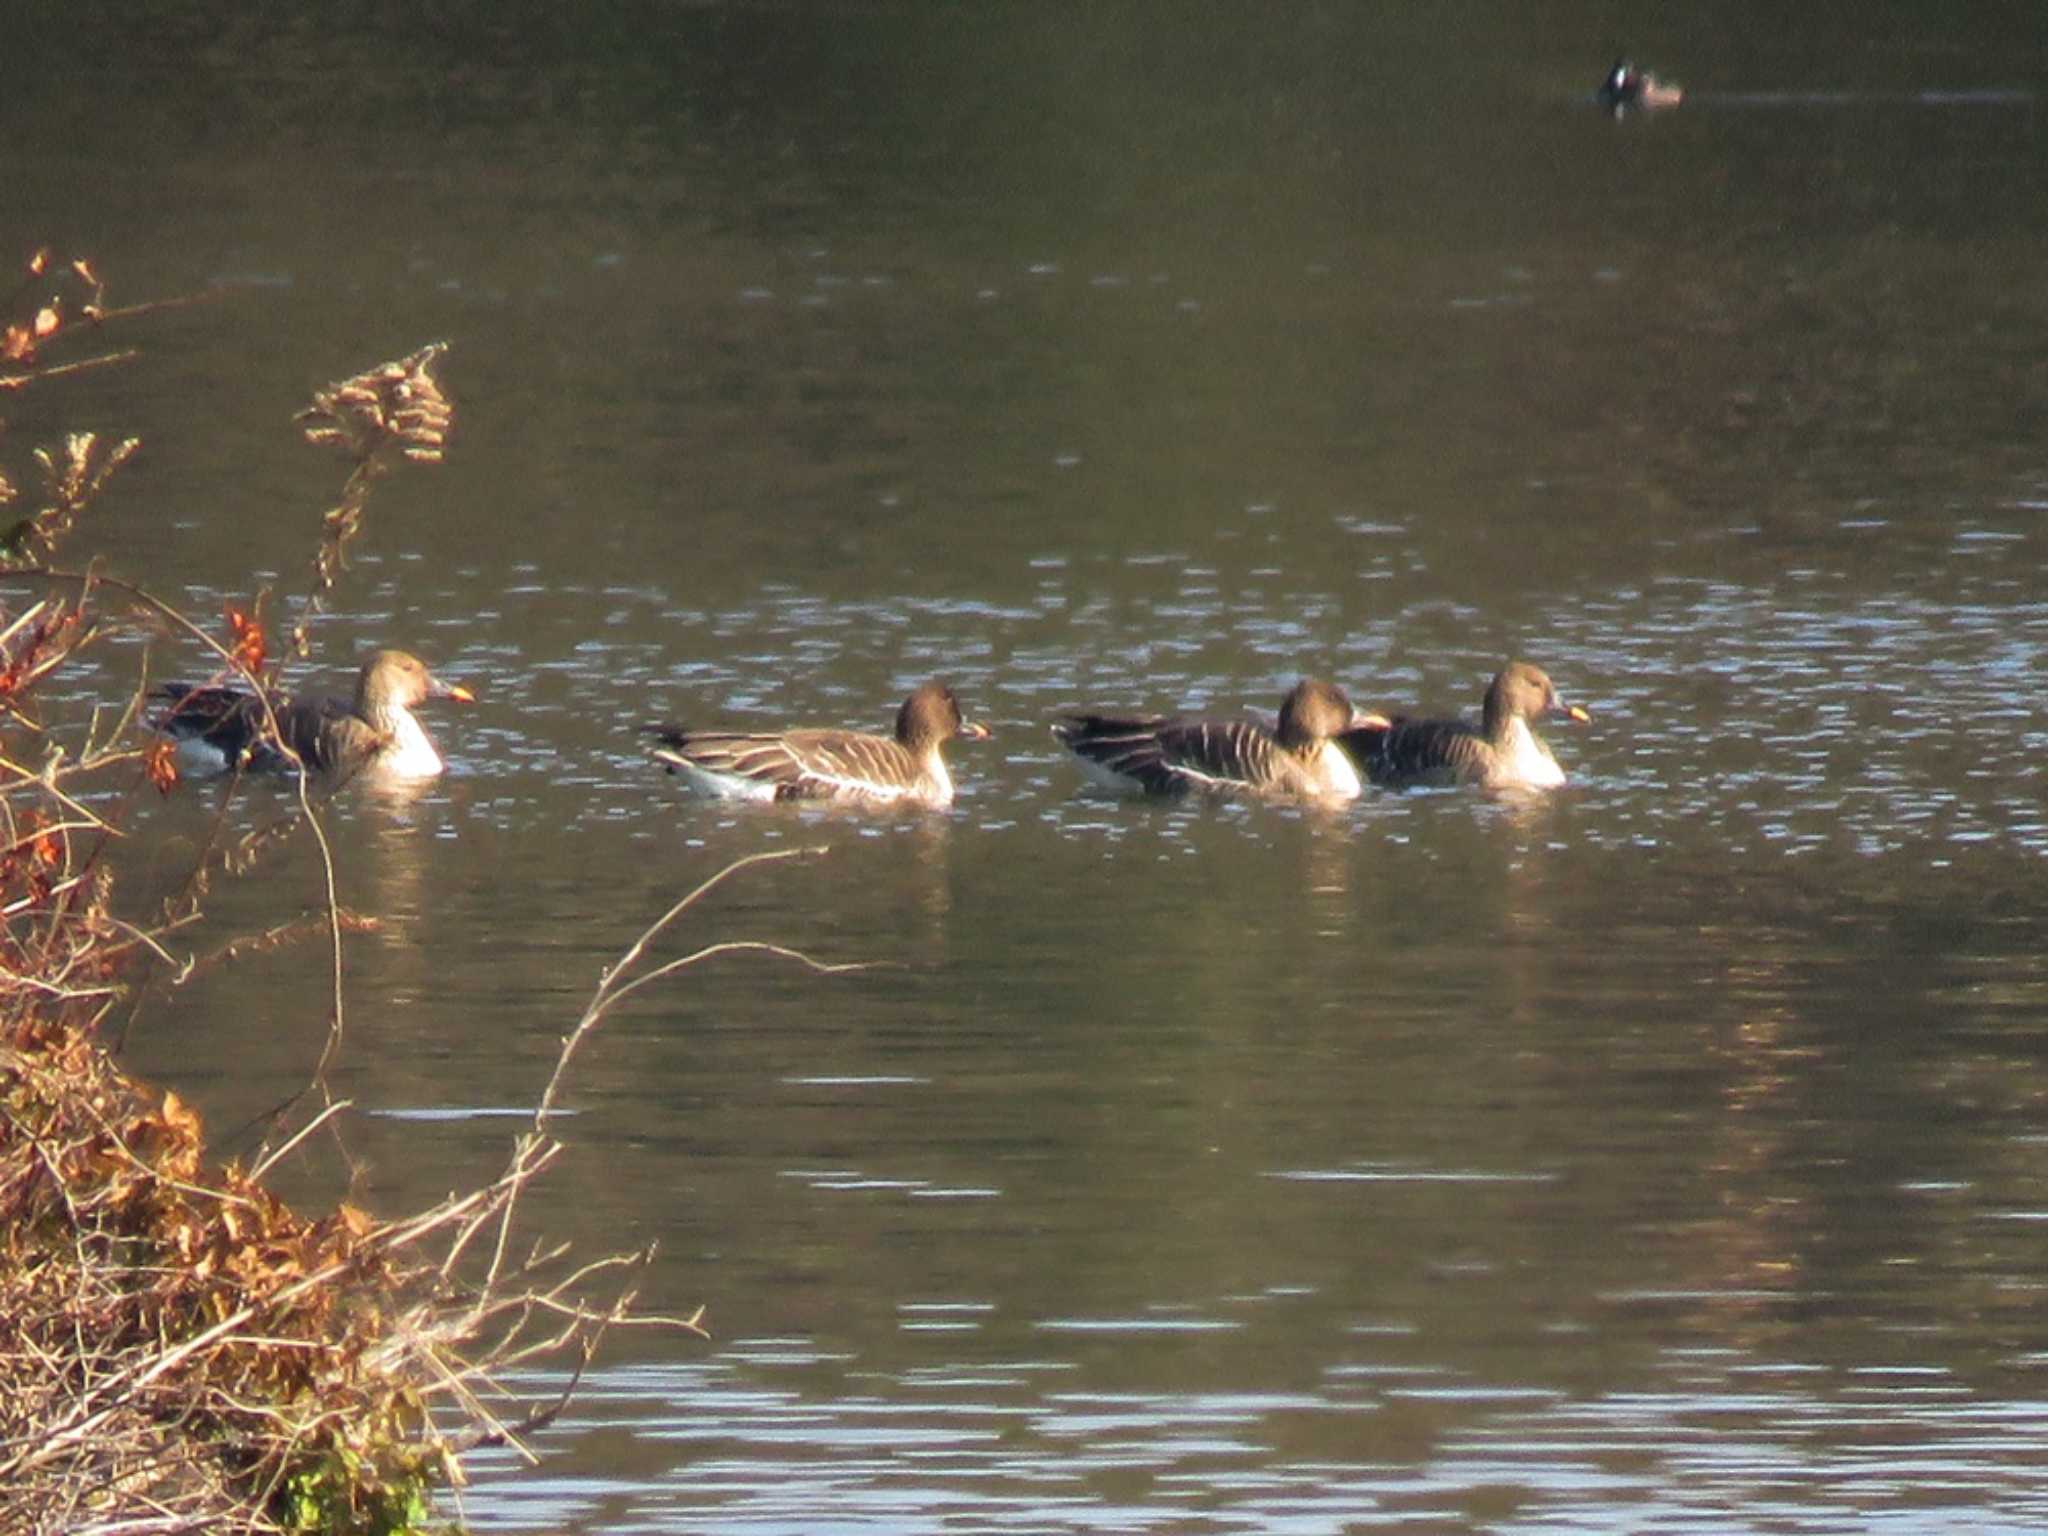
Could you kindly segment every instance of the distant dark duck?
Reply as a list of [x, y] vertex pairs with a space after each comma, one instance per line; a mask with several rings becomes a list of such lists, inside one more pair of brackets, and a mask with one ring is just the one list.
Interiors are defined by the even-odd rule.
[[987, 739], [988, 727], [965, 719], [951, 688], [933, 680], [916, 688], [898, 710], [893, 739], [844, 729], [795, 729], [773, 734], [694, 730], [673, 724], [646, 727], [659, 743], [651, 752], [696, 793], [717, 798], [761, 800], [822, 800], [872, 805], [895, 804], [941, 807], [951, 803], [954, 787], [940, 751], [950, 738]]
[[1624, 56], [1616, 61], [1596, 91], [1596, 97], [1602, 106], [1618, 117], [1630, 109], [1651, 110], [1678, 106], [1684, 99], [1683, 88], [1640, 69]]
[[321, 774], [367, 770], [397, 778], [430, 778], [443, 772], [445, 764], [412, 709], [431, 698], [475, 702], [471, 691], [436, 678], [419, 658], [398, 649], [377, 651], [360, 669], [352, 700], [328, 696], [274, 700], [277, 736], [267, 734], [263, 709], [254, 694], [232, 687], [166, 682], [151, 690], [151, 699], [165, 706], [151, 722], [177, 743], [182, 766], [196, 775], [218, 774], [240, 764], [255, 772], [294, 772], [299, 764]]
[[1360, 715], [1340, 687], [1317, 679], [1303, 679], [1283, 698], [1276, 731], [1248, 720], [1073, 714], [1053, 726], [1054, 735], [1079, 757], [1083, 771], [1095, 783], [1124, 790], [1139, 789], [1155, 795], [1178, 795], [1199, 791], [1317, 799], [1350, 799], [1360, 794], [1361, 784], [1354, 764], [1331, 740], [1346, 729], [1386, 723], [1382, 717]]
[[1409, 719], [1402, 717], [1365, 724], [1340, 736], [1341, 745], [1358, 760], [1374, 783], [1385, 786], [1476, 784], [1489, 789], [1548, 788], [1564, 784], [1566, 776], [1549, 748], [1532, 731], [1528, 721], [1554, 713], [1583, 724], [1592, 718], [1583, 708], [1562, 704], [1547, 673], [1534, 665], [1516, 660], [1495, 676], [1485, 695], [1482, 719], [1477, 725], [1463, 719]]

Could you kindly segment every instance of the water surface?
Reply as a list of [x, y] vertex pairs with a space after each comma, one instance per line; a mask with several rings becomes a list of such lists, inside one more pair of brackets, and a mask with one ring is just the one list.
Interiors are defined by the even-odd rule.
[[[136, 367], [9, 401], [13, 448], [85, 420], [147, 447], [80, 541], [205, 617], [262, 582], [297, 591], [334, 469], [294, 442], [288, 415], [322, 381], [443, 337], [459, 432], [447, 465], [388, 485], [305, 675], [342, 679], [364, 646], [403, 643], [483, 697], [434, 721], [454, 771], [416, 796], [350, 795], [332, 817], [344, 901], [384, 921], [349, 949], [343, 1092], [367, 1201], [396, 1213], [493, 1171], [603, 967], [681, 892], [739, 855], [828, 845], [725, 886], [674, 939], [764, 938], [873, 968], [830, 978], [761, 958], [720, 960], [613, 1016], [570, 1073], [565, 1158], [529, 1202], [534, 1226], [589, 1253], [658, 1240], [649, 1304], [708, 1311], [715, 1338], [617, 1337], [528, 1471], [486, 1455], [463, 1509], [480, 1530], [706, 1531], [1997, 1530], [2042, 1522], [2048, 995], [2043, 939], [2041, 301], [2037, 29], [1900, 4], [1869, 25], [1739, 6], [1617, 37], [1607, 10], [1102, 7], [1070, 12], [710, 5], [322, 25], [81, 10], [62, 72], [12, 65], [13, 231], [87, 251], [130, 294], [209, 290], [220, 302], [151, 318]], [[1344, 811], [1130, 804], [1086, 794], [1045, 724], [1071, 706], [1266, 708], [1309, 670], [1384, 708], [1468, 709], [1506, 654], [1540, 660], [1596, 723], [1551, 733], [1574, 783], [1544, 800], [1372, 795]], [[648, 718], [884, 726], [910, 685], [938, 672], [998, 734], [954, 753], [960, 801], [945, 815], [870, 818], [687, 805], [648, 763], [635, 731]], [[309, 944], [212, 972], [143, 1010], [130, 1054], [230, 1132], [302, 1081], [322, 1041], [324, 956]], [[317, 862], [298, 845], [218, 895], [196, 951], [319, 901]], [[219, 807], [194, 790], [139, 816], [130, 878], [138, 901], [175, 879]], [[1619, 41], [1694, 90], [1680, 113], [1612, 123], [1586, 97]], [[227, 813], [253, 826], [285, 803], [257, 789]], [[311, 1165], [289, 1176], [309, 1200], [339, 1183]], [[157, 673], [197, 665], [158, 638]]]

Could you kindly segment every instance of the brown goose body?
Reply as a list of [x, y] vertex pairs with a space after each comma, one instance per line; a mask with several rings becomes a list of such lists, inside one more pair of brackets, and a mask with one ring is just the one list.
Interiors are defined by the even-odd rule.
[[1283, 700], [1276, 730], [1245, 720], [1173, 716], [1124, 716], [1096, 713], [1072, 714], [1053, 727], [1054, 733], [1079, 759], [1088, 778], [1107, 787], [1171, 796], [1196, 792], [1256, 794], [1281, 798], [1344, 799], [1355, 797], [1361, 788], [1356, 769], [1331, 740], [1339, 733], [1378, 717], [1360, 717], [1341, 688], [1318, 679], [1303, 679]]
[[1365, 769], [1373, 783], [1387, 787], [1470, 784], [1496, 789], [1557, 787], [1567, 780], [1553, 753], [1530, 728], [1529, 721], [1553, 713], [1583, 724], [1591, 718], [1584, 709], [1561, 702], [1548, 675], [1527, 662], [1513, 662], [1494, 677], [1485, 696], [1481, 720], [1393, 718], [1345, 732], [1340, 743]]
[[807, 728], [767, 734], [692, 729], [673, 725], [647, 727], [658, 743], [652, 754], [697, 793], [716, 798], [763, 800], [823, 800], [865, 805], [905, 804], [944, 807], [953, 798], [953, 785], [940, 751], [944, 743], [956, 736], [986, 740], [988, 727], [964, 718], [952, 690], [935, 680], [919, 686], [899, 709], [893, 738], [845, 729]]
[[220, 773], [240, 765], [253, 772], [292, 773], [302, 766], [317, 773], [336, 774], [370, 770], [396, 777], [431, 778], [446, 766], [412, 709], [434, 697], [473, 703], [469, 690], [437, 679], [417, 657], [396, 649], [379, 650], [360, 669], [352, 697], [320, 696], [274, 700], [276, 735], [270, 734], [261, 703], [253, 694], [233, 687], [166, 682], [151, 690], [151, 699], [165, 706], [152, 723], [179, 743], [181, 761], [195, 774]]

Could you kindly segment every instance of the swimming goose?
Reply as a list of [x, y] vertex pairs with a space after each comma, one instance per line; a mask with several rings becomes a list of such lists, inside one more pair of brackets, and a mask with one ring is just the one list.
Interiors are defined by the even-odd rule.
[[863, 804], [949, 805], [954, 786], [940, 752], [944, 742], [956, 736], [980, 740], [990, 736], [987, 726], [964, 719], [952, 689], [934, 680], [915, 688], [898, 711], [893, 738], [841, 729], [797, 729], [775, 734], [693, 730], [670, 724], [645, 728], [661, 742], [652, 755], [686, 780], [692, 791], [712, 797], [763, 800], [817, 799]]
[[1677, 106], [1683, 102], [1684, 88], [1641, 70], [1625, 56], [1616, 61], [1595, 93], [1599, 103], [1616, 117], [1622, 116], [1630, 107], [1651, 110]]
[[297, 765], [279, 747], [279, 740], [308, 768], [321, 773], [368, 770], [394, 777], [425, 778], [441, 774], [445, 764], [411, 709], [433, 697], [474, 703], [474, 695], [463, 687], [442, 682], [415, 655], [386, 648], [373, 654], [360, 669], [353, 698], [317, 697], [274, 701], [278, 738], [267, 736], [263, 709], [255, 695], [233, 687], [166, 682], [151, 690], [151, 698], [167, 706], [152, 723], [175, 741], [186, 770], [201, 775], [222, 773], [240, 762], [257, 772], [293, 772]]
[[1582, 707], [1563, 705], [1546, 673], [1530, 663], [1515, 661], [1495, 676], [1485, 695], [1482, 720], [1477, 725], [1462, 719], [1408, 719], [1398, 716], [1343, 733], [1339, 742], [1363, 765], [1374, 783], [1390, 787], [1475, 783], [1488, 788], [1549, 788], [1565, 783], [1565, 775], [1550, 750], [1530, 729], [1529, 719], [1557, 713], [1582, 724], [1592, 718]]
[[1275, 731], [1248, 720], [1216, 720], [1188, 717], [1125, 717], [1091, 713], [1071, 715], [1053, 727], [1054, 734], [1079, 757], [1084, 774], [1101, 785], [1175, 796], [1195, 790], [1345, 800], [1359, 795], [1362, 786], [1353, 763], [1330, 740], [1341, 731], [1375, 722], [1385, 725], [1384, 717], [1358, 715], [1341, 688], [1317, 679], [1303, 679], [1284, 697]]

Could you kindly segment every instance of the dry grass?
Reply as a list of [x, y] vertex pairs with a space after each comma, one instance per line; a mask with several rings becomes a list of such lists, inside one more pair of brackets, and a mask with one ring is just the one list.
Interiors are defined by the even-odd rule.
[[[202, 852], [182, 893], [143, 920], [117, 913], [115, 870], [127, 806], [176, 784], [169, 752], [137, 731], [141, 690], [67, 735], [39, 719], [37, 690], [106, 633], [128, 625], [167, 630], [206, 650], [218, 675], [268, 695], [280, 666], [265, 641], [263, 592], [216, 636], [131, 582], [49, 563], [134, 450], [78, 436], [35, 456], [36, 503], [0, 543], [0, 594], [29, 593], [18, 612], [0, 611], [0, 1536], [280, 1531], [397, 1532], [420, 1525], [431, 1486], [460, 1483], [459, 1454], [480, 1443], [514, 1443], [566, 1402], [512, 1408], [493, 1385], [496, 1373], [543, 1356], [586, 1361], [608, 1329], [624, 1325], [699, 1329], [701, 1318], [647, 1318], [634, 1310], [634, 1284], [651, 1251], [574, 1263], [559, 1249], [514, 1250], [519, 1196], [560, 1152], [549, 1117], [570, 1058], [615, 1005], [639, 988], [726, 949], [759, 949], [832, 970], [778, 945], [715, 942], [663, 961], [650, 946], [739, 864], [685, 895], [602, 975], [499, 1178], [403, 1220], [381, 1221], [345, 1204], [317, 1218], [294, 1213], [265, 1188], [265, 1175], [347, 1109], [328, 1095], [324, 1072], [343, 1042], [339, 960], [346, 935], [375, 921], [340, 909], [317, 800], [305, 785], [281, 822]], [[174, 1095], [130, 1080], [107, 1047], [111, 1019], [204, 964], [174, 951], [216, 877], [247, 872], [276, 841], [304, 833], [319, 845], [328, 893], [324, 919], [310, 926], [334, 951], [327, 1041], [305, 1091], [278, 1111], [274, 1147], [224, 1167], [210, 1165], [198, 1117]], [[340, 499], [322, 518], [312, 577], [285, 650], [301, 656], [378, 477], [397, 464], [437, 462], [454, 416], [433, 371], [438, 345], [331, 385], [302, 417], [310, 441], [341, 448], [352, 465]], [[134, 357], [118, 350], [67, 361], [61, 347], [157, 306], [111, 310], [89, 264], [56, 265], [39, 254], [0, 318], [0, 391]], [[229, 942], [215, 958], [304, 936], [304, 924]], [[22, 499], [17, 481], [0, 472], [0, 504]]]

